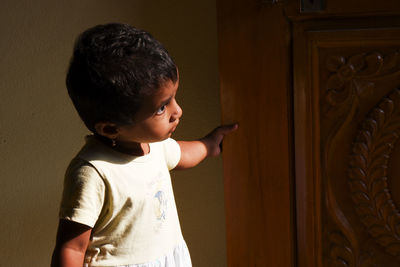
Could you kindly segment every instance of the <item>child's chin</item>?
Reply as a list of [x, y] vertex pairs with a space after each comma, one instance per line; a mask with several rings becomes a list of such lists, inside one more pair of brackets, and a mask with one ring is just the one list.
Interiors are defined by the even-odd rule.
[[169, 133], [171, 136], [174, 131], [175, 133], [175, 131], [177, 127], [178, 126], [174, 126], [170, 131]]

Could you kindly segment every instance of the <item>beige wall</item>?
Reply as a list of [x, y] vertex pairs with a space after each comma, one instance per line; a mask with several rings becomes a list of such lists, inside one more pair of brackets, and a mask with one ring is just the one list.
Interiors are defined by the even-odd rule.
[[[173, 0], [165, 1], [128, 0], [124, 1], [85, 1], [71, 0], [57, 1], [3, 0], [0, 5], [0, 102], [0, 159], [1, 165], [0, 204], [1, 218], [0, 258], [3, 266], [48, 266], [56, 232], [58, 205], [62, 188], [63, 173], [68, 162], [83, 144], [83, 137], [87, 132], [78, 118], [68, 98], [64, 84], [65, 71], [76, 35], [87, 27], [106, 22], [126, 22], [149, 31], [167, 46], [180, 68], [181, 82], [178, 99], [184, 111], [183, 120], [174, 137], [188, 139], [202, 136], [210, 129], [219, 123], [219, 108], [215, 5], [214, 0], [198, 1]], [[207, 160], [195, 169], [173, 173], [176, 198], [180, 214], [182, 228], [192, 255], [194, 266], [225, 266], [225, 238], [221, 158]]]

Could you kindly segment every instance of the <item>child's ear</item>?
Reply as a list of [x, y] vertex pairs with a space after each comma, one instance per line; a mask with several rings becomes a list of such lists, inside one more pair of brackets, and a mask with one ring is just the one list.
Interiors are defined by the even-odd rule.
[[116, 124], [108, 122], [97, 122], [95, 125], [95, 129], [97, 133], [98, 134], [102, 136], [106, 137], [110, 139], [115, 139], [118, 135], [118, 128]]

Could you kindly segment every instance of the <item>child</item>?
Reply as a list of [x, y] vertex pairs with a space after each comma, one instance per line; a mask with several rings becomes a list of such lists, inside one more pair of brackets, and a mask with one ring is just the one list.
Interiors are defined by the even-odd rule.
[[189, 252], [182, 236], [175, 204], [169, 172], [172, 168], [181, 169], [195, 166], [207, 156], [217, 156], [220, 152], [220, 145], [224, 135], [236, 129], [237, 125], [218, 127], [205, 137], [196, 141], [183, 141], [177, 142], [170, 138], [178, 124], [182, 111], [175, 99], [179, 82], [178, 70], [163, 46], [147, 33], [124, 24], [107, 24], [97, 26], [87, 30], [78, 38], [68, 72], [66, 81], [69, 95], [82, 120], [93, 135], [87, 137], [85, 146], [71, 162], [66, 172], [56, 244], [52, 260], [52, 266], [129, 266], [136, 267], [171, 266], [191, 266]]

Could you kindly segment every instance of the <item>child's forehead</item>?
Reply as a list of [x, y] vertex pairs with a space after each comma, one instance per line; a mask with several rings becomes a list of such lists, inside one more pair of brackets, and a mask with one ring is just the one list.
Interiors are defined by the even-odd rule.
[[163, 102], [175, 96], [178, 89], [179, 83], [179, 81], [175, 82], [175, 83], [171, 81], [168, 81], [164, 83], [163, 84], [157, 91], [152, 98], [153, 102], [156, 104], [160, 104], [160, 102]]

